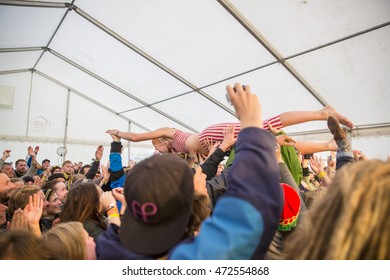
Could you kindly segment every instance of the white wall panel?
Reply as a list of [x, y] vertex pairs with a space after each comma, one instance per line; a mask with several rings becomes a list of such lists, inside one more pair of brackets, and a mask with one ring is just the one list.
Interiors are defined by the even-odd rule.
[[15, 88], [13, 109], [0, 108], [0, 117], [1, 121], [0, 128], [0, 135], [16, 135], [24, 137], [26, 134], [28, 119], [29, 101], [30, 91], [31, 73], [26, 72], [24, 73], [5, 75], [0, 75], [0, 84], [9, 87]]
[[42, 52], [40, 51], [31, 51], [27, 52], [18, 52], [0, 53], [0, 71], [16, 70], [21, 69], [29, 69], [33, 68]]
[[74, 89], [96, 101], [118, 112], [129, 109], [140, 107], [142, 104], [130, 98], [109, 86], [99, 81], [91, 76], [71, 65], [58, 58], [53, 55], [46, 53], [37, 66], [37, 70], [38, 70], [71, 88]]
[[127, 121], [108, 111], [73, 93], [70, 95], [68, 129], [68, 137], [71, 139], [90, 141], [94, 141], [97, 143], [111, 141], [111, 137], [104, 132], [108, 129], [115, 128], [126, 131], [128, 125]]
[[59, 138], [64, 138], [65, 132], [67, 97], [67, 90], [64, 88], [36, 74], [33, 75], [32, 92], [30, 105], [31, 107], [30, 111], [28, 137], [34, 137]]

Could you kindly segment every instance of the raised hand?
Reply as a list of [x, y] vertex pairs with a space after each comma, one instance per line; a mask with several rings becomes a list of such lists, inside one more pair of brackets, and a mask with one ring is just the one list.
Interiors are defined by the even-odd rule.
[[38, 229], [39, 227], [39, 220], [41, 219], [43, 211], [43, 199], [39, 197], [37, 193], [29, 197], [29, 202], [24, 209], [24, 213], [28, 222], [30, 228], [38, 225]]
[[98, 162], [99, 161], [102, 159], [104, 149], [103, 145], [99, 145], [95, 153], [95, 158]]
[[36, 175], [36, 176], [33, 177], [34, 181], [34, 183], [33, 184], [40, 187], [42, 186], [42, 181], [40, 177]]
[[281, 146], [294, 146], [295, 140], [287, 135], [283, 134], [282, 135], [276, 136], [276, 139], [277, 143]]
[[112, 137], [113, 141], [120, 142], [121, 140], [121, 139], [118, 135], [120, 131], [115, 129], [109, 129], [111, 130], [107, 130], [106, 133], [107, 133]]
[[228, 96], [231, 102], [235, 109], [237, 118], [241, 121], [241, 129], [248, 127], [254, 127], [263, 128], [262, 121], [262, 111], [260, 103], [257, 96], [251, 90], [250, 86], [246, 85], [244, 89], [239, 83], [235, 83], [234, 90], [229, 84], [227, 87]]
[[8, 159], [6, 158], [10, 157], [11, 150], [4, 150], [3, 153], [3, 159]]
[[122, 207], [126, 203], [124, 195], [124, 188], [120, 187], [112, 189], [112, 191], [111, 191], [114, 198], [122, 203]]
[[228, 126], [224, 131], [224, 138], [219, 148], [221, 148], [224, 152], [234, 145], [237, 139], [235, 138], [234, 133], [235, 129], [234, 125], [232, 126]]
[[28, 153], [31, 157], [35, 157], [36, 155], [36, 154], [33, 149], [32, 146], [29, 146], [28, 149]]
[[323, 171], [324, 171], [324, 169], [321, 157], [313, 156], [312, 156], [310, 160], [310, 166], [311, 168], [317, 175]]
[[[220, 145], [222, 143], [218, 142], [213, 143], [212, 140], [213, 139], [207, 138], [204, 140], [205, 145], [208, 147], [208, 152], [209, 150], [207, 157], [211, 156]], [[193, 150], [190, 152], [194, 155], [196, 154], [194, 150]]]
[[102, 173], [103, 177], [100, 183], [100, 186], [102, 186], [107, 183], [110, 179], [110, 174], [108, 170], [108, 165], [102, 165]]
[[115, 204], [116, 206], [116, 201], [111, 191], [106, 191], [105, 193], [104, 191], [100, 197], [100, 202], [103, 208], [104, 212], [108, 211], [107, 210], [107, 207], [111, 204]]
[[278, 128], [273, 127], [270, 121], [267, 122], [267, 123], [270, 131], [275, 135], [279, 133], [281, 131], [277, 129]]

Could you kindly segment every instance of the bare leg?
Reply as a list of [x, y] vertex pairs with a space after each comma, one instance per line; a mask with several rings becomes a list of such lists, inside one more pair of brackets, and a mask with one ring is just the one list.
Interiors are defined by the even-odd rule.
[[337, 146], [336, 142], [332, 139], [328, 141], [320, 143], [314, 142], [295, 141], [294, 146], [301, 154], [307, 154], [320, 152], [329, 151], [335, 151], [337, 150]]
[[292, 125], [311, 121], [322, 120], [327, 120], [329, 116], [333, 116], [342, 124], [349, 127], [349, 128], [353, 128], [353, 123], [347, 118], [339, 113], [331, 106], [327, 105], [323, 109], [316, 111], [295, 111], [285, 112], [280, 115], [280, 120], [283, 126], [286, 127]]

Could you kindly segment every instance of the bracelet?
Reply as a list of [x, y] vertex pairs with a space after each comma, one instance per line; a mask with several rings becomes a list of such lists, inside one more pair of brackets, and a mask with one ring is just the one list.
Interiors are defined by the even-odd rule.
[[318, 175], [319, 178], [321, 179], [326, 176], [326, 172], [325, 171], [321, 171]]
[[110, 215], [114, 213], [119, 213], [119, 211], [117, 207], [114, 207], [112, 208], [106, 212], [108, 213], [106, 214]]
[[110, 219], [114, 217], [120, 217], [119, 213], [114, 213], [110, 215], [109, 214], [108, 219]]

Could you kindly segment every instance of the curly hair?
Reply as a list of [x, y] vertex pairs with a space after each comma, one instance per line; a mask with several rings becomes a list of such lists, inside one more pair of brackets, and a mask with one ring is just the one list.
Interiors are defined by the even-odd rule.
[[193, 198], [191, 210], [191, 214], [187, 229], [187, 234], [191, 236], [192, 236], [196, 235], [199, 230], [202, 223], [206, 218], [210, 216], [211, 211], [210, 204], [210, 200], [208, 195], [202, 194], [195, 192]]

